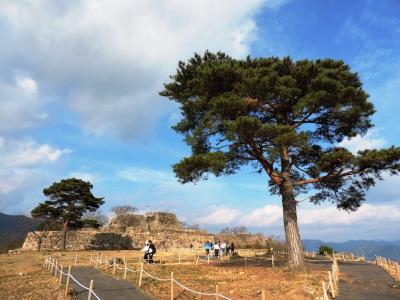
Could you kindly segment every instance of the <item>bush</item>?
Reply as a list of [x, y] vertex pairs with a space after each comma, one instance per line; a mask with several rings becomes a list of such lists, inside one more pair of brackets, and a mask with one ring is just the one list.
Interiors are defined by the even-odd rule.
[[318, 251], [319, 255], [325, 255], [325, 253], [329, 254], [333, 254], [334, 251], [333, 248], [327, 245], [323, 245], [324, 244], [320, 245], [320, 246]]

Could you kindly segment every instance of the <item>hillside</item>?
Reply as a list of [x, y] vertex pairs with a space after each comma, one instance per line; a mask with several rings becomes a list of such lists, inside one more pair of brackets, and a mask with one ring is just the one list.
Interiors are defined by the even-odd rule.
[[375, 240], [351, 240], [343, 242], [326, 242], [319, 240], [306, 239], [302, 241], [304, 246], [307, 251], [317, 251], [321, 244], [326, 244], [332, 247], [335, 251], [342, 252], [351, 252], [357, 255], [363, 255], [369, 258], [373, 258], [377, 255], [389, 258], [395, 260], [400, 260], [400, 240], [391, 241]]
[[9, 215], [0, 213], [0, 252], [6, 251], [10, 248], [20, 247], [28, 231], [36, 228], [38, 221], [32, 219], [24, 216], [18, 215]]

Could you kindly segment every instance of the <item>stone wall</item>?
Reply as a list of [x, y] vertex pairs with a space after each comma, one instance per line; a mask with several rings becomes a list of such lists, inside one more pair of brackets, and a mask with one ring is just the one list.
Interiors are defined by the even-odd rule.
[[[69, 231], [67, 234], [67, 250], [82, 250], [99, 249], [103, 250], [122, 249], [137, 249], [142, 248], [145, 240], [151, 240], [155, 243], [156, 247], [161, 249], [166, 248], [188, 248], [191, 244], [195, 248], [201, 248], [203, 244], [206, 240], [214, 240], [212, 235], [201, 231], [168, 229], [155, 232], [152, 233], [148, 231], [139, 232], [134, 228], [128, 227], [124, 233], [116, 232], [112, 231], [110, 232], [99, 230], [87, 230]], [[62, 231], [50, 231], [41, 243], [41, 250], [62, 250]], [[22, 247], [22, 250], [39, 250], [39, 239], [33, 233], [29, 233]], [[42, 234], [40, 231], [36, 234]]]
[[[111, 221], [109, 226], [97, 230], [91, 229], [73, 231], [68, 231], [66, 246], [67, 250], [81, 250], [100, 249], [105, 250], [128, 249], [137, 249], [141, 248], [146, 240], [152, 240], [156, 247], [161, 249], [166, 248], [187, 248], [191, 246], [196, 249], [201, 249], [206, 241], [223, 241], [234, 242], [236, 248], [262, 248], [269, 247], [270, 240], [261, 235], [245, 234], [219, 234], [215, 235], [211, 234], [206, 231], [186, 229], [184, 229], [175, 214], [169, 213], [156, 212], [143, 215], [138, 215], [130, 214], [117, 216]], [[41, 250], [62, 250], [62, 232], [58, 231], [53, 231], [47, 233], [40, 246]], [[29, 232], [22, 248], [24, 250], [39, 250], [39, 239], [36, 237], [44, 234], [38, 231], [36, 235]]]
[[229, 233], [225, 234], [217, 234], [215, 235], [215, 239], [222, 242], [223, 241], [233, 242], [235, 244], [235, 248], [270, 248], [271, 246], [271, 240], [260, 234], [254, 234], [244, 233], [234, 234]]
[[[102, 249], [106, 250], [123, 249], [133, 249], [132, 239], [129, 235], [112, 232], [105, 232], [93, 230], [90, 231], [86, 230], [79, 230], [77, 231], [68, 231], [66, 245], [67, 250], [83, 250]], [[49, 231], [41, 241], [38, 237], [44, 233], [40, 232], [36, 232], [37, 236], [33, 232], [29, 232], [22, 247], [22, 250], [48, 250], [62, 250], [62, 243], [63, 233], [60, 231]]]

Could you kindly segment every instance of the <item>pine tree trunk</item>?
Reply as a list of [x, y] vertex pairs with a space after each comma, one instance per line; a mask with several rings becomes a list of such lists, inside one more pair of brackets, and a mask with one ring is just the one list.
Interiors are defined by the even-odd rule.
[[302, 270], [304, 267], [304, 262], [302, 245], [297, 220], [297, 203], [294, 196], [293, 186], [291, 178], [291, 166], [289, 153], [289, 149], [283, 145], [281, 148], [281, 158], [283, 181], [280, 187], [280, 192], [282, 196], [283, 213], [285, 234], [288, 253], [288, 260], [289, 268], [292, 269]]
[[291, 269], [298, 269], [300, 270], [304, 268], [304, 262], [302, 245], [298, 226], [297, 221], [297, 210], [296, 203], [293, 192], [293, 188], [290, 182], [284, 182], [281, 187], [282, 202], [283, 206], [283, 210], [284, 226], [287, 246], [288, 256], [288, 264]]
[[66, 245], [67, 235], [68, 225], [68, 221], [65, 221], [63, 224], [63, 233], [62, 246], [62, 250], [66, 250]]

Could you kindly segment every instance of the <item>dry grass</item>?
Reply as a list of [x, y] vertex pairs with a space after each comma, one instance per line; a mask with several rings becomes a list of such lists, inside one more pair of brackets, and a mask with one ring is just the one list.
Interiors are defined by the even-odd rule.
[[[170, 252], [158, 251], [156, 256], [157, 260], [162, 259], [162, 264], [145, 264], [144, 267], [146, 271], [160, 278], [170, 278], [170, 274], [174, 271], [174, 278], [186, 286], [195, 290], [203, 292], [215, 292], [215, 287], [218, 283], [219, 293], [234, 299], [261, 299], [261, 290], [265, 289], [266, 299], [294, 299], [298, 300], [313, 299], [321, 294], [320, 281], [326, 277], [325, 273], [315, 269], [305, 273], [293, 273], [282, 267], [272, 269], [269, 261], [257, 266], [248, 261], [248, 266], [244, 268], [243, 259], [240, 264], [235, 264], [233, 260], [230, 264], [207, 264], [203, 262], [196, 266], [194, 252], [181, 253], [182, 264], [177, 264], [178, 258], [177, 252]], [[42, 266], [42, 255], [37, 253], [25, 253], [7, 257], [7, 255], [1, 257], [0, 294], [0, 299], [58, 299], [50, 295], [56, 295], [59, 289], [56, 281]], [[170, 299], [170, 283], [156, 281], [148, 277], [143, 277], [143, 290], [157, 299]], [[78, 254], [78, 265], [89, 265], [90, 255], [96, 256], [94, 252], [84, 251], [86, 252], [55, 252], [51, 253], [65, 266], [74, 263], [75, 254]], [[125, 258], [130, 269], [140, 269], [139, 258], [142, 254], [138, 251], [102, 251], [101, 256], [109, 258], [114, 257]], [[199, 297], [175, 285], [175, 299], [214, 299], [211, 297]], [[139, 273], [128, 273], [127, 279], [137, 286], [139, 279]], [[97, 267], [112, 275], [112, 268], [105, 269], [104, 265]], [[115, 276], [122, 279], [123, 271], [117, 270]], [[19, 271], [28, 273], [22, 276], [18, 275]], [[8, 298], [3, 296], [3, 289], [5, 296], [12, 295]]]
[[43, 256], [41, 253], [30, 252], [13, 255], [0, 254], [0, 299], [35, 299], [58, 300], [70, 299], [69, 297], [65, 297], [60, 293], [60, 289], [56, 279], [49, 274], [50, 273], [43, 268]]

